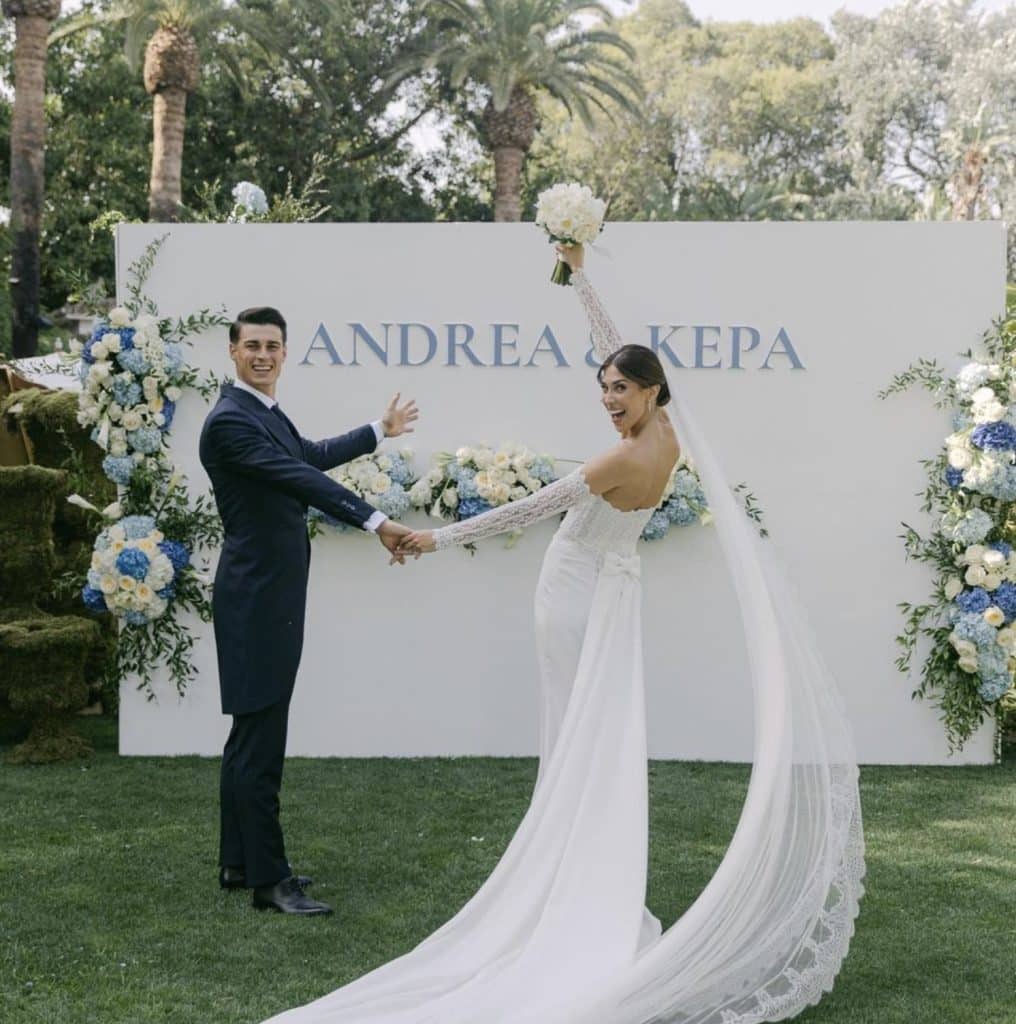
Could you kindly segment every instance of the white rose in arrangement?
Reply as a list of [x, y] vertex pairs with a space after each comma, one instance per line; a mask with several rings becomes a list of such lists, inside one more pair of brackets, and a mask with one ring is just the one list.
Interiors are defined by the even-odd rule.
[[377, 494], [384, 494], [391, 486], [391, 482], [390, 477], [383, 473], [379, 473], [372, 478], [371, 485], [371, 490]]
[[124, 307], [118, 306], [110, 310], [108, 317], [110, 325], [116, 327], [127, 327], [130, 323], [130, 311]]
[[469, 462], [473, 456], [473, 452], [471, 448], [467, 447], [460, 447], [455, 454], [456, 460], [463, 465]]
[[984, 620], [990, 625], [997, 628], [1003, 625], [1005, 620], [1005, 616], [1002, 610], [997, 606], [992, 605], [984, 611], [983, 616]]
[[508, 502], [511, 492], [509, 486], [503, 483], [498, 483], [494, 489], [494, 503], [499, 505]]
[[139, 429], [143, 423], [143, 419], [141, 414], [135, 407], [123, 414], [122, 420], [123, 426], [127, 431], [131, 431]]
[[964, 576], [966, 583], [971, 586], [981, 586], [984, 582], [988, 575], [983, 566], [975, 565], [971, 565], [967, 570]]
[[378, 469], [386, 473], [392, 469], [393, 465], [392, 459], [386, 455], [381, 455], [376, 460]]
[[444, 504], [450, 509], [456, 509], [459, 503], [459, 497], [456, 488], [450, 487], [444, 491], [443, 498]]
[[946, 583], [944, 589], [944, 593], [947, 600], [952, 600], [964, 589], [963, 581], [956, 577], [951, 577]]
[[1006, 407], [996, 400], [976, 406], [972, 409], [972, 416], [975, 422], [979, 423], [996, 422], [1002, 420], [1005, 416], [1007, 412]]
[[159, 386], [159, 379], [153, 376], [149, 375], [143, 378], [141, 385], [143, 394], [147, 400], [158, 394]]
[[998, 630], [996, 637], [997, 642], [1008, 650], [1011, 650], [1016, 642], [1016, 631], [1010, 626], [1006, 626]]
[[972, 465], [973, 459], [971, 453], [965, 449], [957, 448], [952, 448], [948, 454], [948, 459], [949, 465], [956, 469], [964, 470], [968, 468]]
[[953, 645], [960, 657], [971, 658], [976, 658], [977, 649], [975, 644], [968, 640], [959, 640]]
[[977, 661], [976, 657], [961, 657], [959, 660], [959, 667], [964, 671], [971, 674], [977, 672]]
[[165, 390], [165, 395], [168, 400], [175, 402], [181, 398], [182, 394], [181, 388], [175, 385], [170, 385]]
[[124, 457], [127, 453], [127, 444], [125, 440], [112, 440], [109, 445], [109, 451], [111, 455], [118, 457]]
[[989, 387], [980, 387], [971, 395], [971, 400], [974, 405], [984, 404], [988, 402], [996, 400], [996, 395], [994, 390]]
[[494, 455], [493, 463], [496, 468], [503, 469], [509, 467], [511, 460], [508, 454], [504, 451], [500, 451]]
[[527, 496], [528, 492], [527, 488], [523, 486], [517, 486], [512, 488], [510, 494], [511, 500], [519, 500]]
[[158, 395], [149, 400], [147, 404], [149, 411], [154, 414], [161, 413], [164, 407], [164, 401], [162, 397]]
[[988, 549], [984, 545], [976, 544], [968, 547], [961, 558], [968, 564], [976, 564], [981, 563], [985, 554]]
[[137, 582], [133, 577], [125, 575], [120, 577], [119, 584], [121, 590], [132, 591], [136, 588]]
[[987, 572], [981, 587], [989, 591], [993, 591], [998, 589], [1002, 582], [1002, 578], [1000, 574], [989, 572]]
[[121, 352], [121, 340], [119, 335], [114, 333], [108, 333], [103, 339], [105, 347], [110, 354], [115, 354]]
[[99, 588], [104, 594], [109, 595], [115, 593], [118, 585], [115, 577], [111, 575], [103, 575], [100, 580], [100, 586]]
[[411, 504], [415, 507], [422, 507], [430, 500], [432, 487], [426, 480], [420, 480], [409, 490], [409, 496]]
[[1005, 564], [1007, 560], [1005, 555], [1001, 552], [994, 549], [988, 549], [982, 557], [982, 562], [989, 571], [995, 571]]
[[479, 469], [484, 469], [492, 465], [494, 458], [493, 452], [486, 448], [479, 448], [474, 453], [473, 460]]
[[161, 413], [156, 413], [154, 417], [154, 421], [156, 425], [162, 427], [165, 423], [165, 416]]
[[139, 600], [144, 603], [150, 602], [155, 595], [151, 588], [145, 582], [140, 582], [136, 589], [136, 595]]
[[101, 340], [94, 344], [91, 349], [91, 355], [96, 360], [105, 360], [110, 353], [105, 341]]
[[1002, 378], [1004, 374], [1003, 368], [998, 363], [993, 363], [988, 366], [987, 371], [988, 379], [997, 380]]

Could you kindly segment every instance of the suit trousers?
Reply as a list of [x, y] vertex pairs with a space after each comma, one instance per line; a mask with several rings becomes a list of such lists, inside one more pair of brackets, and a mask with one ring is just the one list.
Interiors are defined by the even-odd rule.
[[223, 753], [220, 781], [220, 865], [226, 867], [244, 867], [248, 888], [274, 885], [291, 874], [279, 817], [280, 806], [279, 795], [282, 779], [287, 735], [289, 698], [252, 713], [233, 715], [233, 723]]

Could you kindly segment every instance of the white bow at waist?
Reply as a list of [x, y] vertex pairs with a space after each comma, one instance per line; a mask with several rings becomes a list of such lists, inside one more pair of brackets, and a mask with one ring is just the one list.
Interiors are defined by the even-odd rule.
[[624, 556], [614, 552], [608, 552], [604, 554], [602, 571], [612, 575], [622, 575], [634, 582], [640, 582], [640, 559], [639, 555]]

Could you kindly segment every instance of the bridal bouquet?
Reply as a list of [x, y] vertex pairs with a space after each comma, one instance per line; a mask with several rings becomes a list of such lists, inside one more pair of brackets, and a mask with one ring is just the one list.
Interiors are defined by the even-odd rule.
[[190, 552], [184, 544], [165, 538], [151, 515], [130, 515], [120, 519], [100, 532], [95, 542], [91, 564], [82, 594], [85, 605], [95, 611], [109, 611], [130, 625], [145, 625], [161, 617], [172, 602], [182, 575], [190, 569]]
[[[539, 193], [535, 222], [546, 230], [552, 242], [568, 245], [585, 244], [593, 242], [602, 229], [607, 204], [594, 196], [589, 187], [573, 183], [555, 185]], [[558, 260], [551, 278], [553, 284], [569, 285], [572, 270], [563, 260]]]
[[166, 462], [165, 434], [172, 425], [176, 402], [194, 374], [186, 366], [181, 344], [163, 339], [158, 319], [147, 314], [132, 318], [128, 309], [117, 307], [110, 312], [108, 320], [100, 321], [87, 342], [77, 346], [78, 374], [82, 389], [79, 400], [78, 421], [83, 426], [92, 426], [92, 439], [107, 452], [102, 464], [105, 475], [120, 486], [128, 485], [137, 467], [145, 463], [150, 470]]
[[[416, 481], [411, 465], [413, 451], [407, 448], [395, 453], [377, 452], [359, 457], [348, 463], [328, 471], [327, 475], [395, 521], [400, 519], [410, 507], [409, 491]], [[315, 519], [320, 519], [339, 530], [349, 530], [349, 526], [315, 509], [311, 509], [308, 514]]]
[[707, 525], [713, 520], [697, 473], [690, 459], [683, 452], [672, 472], [661, 499], [641, 534], [643, 540], [654, 540], [663, 538], [672, 526], [682, 527], [698, 523]]
[[459, 448], [455, 453], [440, 453], [435, 460], [435, 466], [410, 490], [410, 500], [415, 507], [422, 508], [439, 518], [466, 519], [500, 505], [526, 497], [557, 478], [554, 461], [550, 457], [537, 455], [523, 445], [508, 442], [495, 449], [484, 443]]

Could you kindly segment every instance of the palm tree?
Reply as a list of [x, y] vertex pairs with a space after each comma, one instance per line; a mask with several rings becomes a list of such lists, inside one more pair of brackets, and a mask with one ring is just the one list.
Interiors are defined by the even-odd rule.
[[36, 353], [38, 337], [40, 275], [39, 259], [41, 222], [44, 190], [45, 118], [44, 109], [47, 39], [50, 23], [60, 15], [61, 0], [2, 0], [3, 13], [15, 21], [14, 83], [15, 91], [11, 130], [11, 227], [12, 245], [11, 292], [13, 353], [15, 357], [31, 356]]
[[229, 51], [237, 36], [253, 41], [268, 55], [274, 51], [268, 11], [220, 0], [116, 0], [108, 10], [100, 13], [84, 12], [67, 20], [52, 33], [51, 41], [80, 30], [118, 23], [126, 26], [125, 54], [132, 67], [140, 65], [143, 52], [143, 79], [146, 90], [153, 98], [153, 143], [149, 201], [150, 221], [177, 221], [182, 201], [182, 161], [187, 97], [197, 88], [201, 73], [201, 44], [219, 47], [229, 67], [238, 75], [238, 68]]
[[599, 26], [612, 21], [611, 11], [598, 0], [432, 0], [424, 6], [433, 33], [420, 38], [437, 40], [406, 60], [389, 80], [391, 87], [410, 77], [438, 70], [456, 91], [468, 82], [481, 89], [486, 99], [479, 126], [482, 144], [493, 154], [495, 173], [495, 221], [520, 221], [522, 171], [539, 123], [535, 94], [546, 93], [591, 128], [593, 106], [611, 116], [610, 104], [635, 114], [642, 89], [632, 69], [633, 48], [617, 34]]

